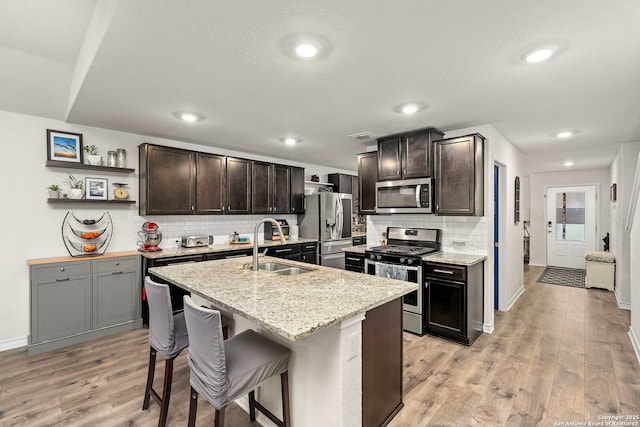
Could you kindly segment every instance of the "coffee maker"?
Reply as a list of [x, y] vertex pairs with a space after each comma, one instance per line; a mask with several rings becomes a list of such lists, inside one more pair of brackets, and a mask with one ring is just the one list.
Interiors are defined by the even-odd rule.
[[142, 231], [139, 231], [138, 234], [142, 240], [136, 241], [139, 248], [138, 250], [142, 252], [146, 252], [161, 251], [162, 249], [158, 247], [162, 239], [162, 234], [159, 230], [159, 226], [155, 223], [151, 222], [145, 222], [142, 227]]

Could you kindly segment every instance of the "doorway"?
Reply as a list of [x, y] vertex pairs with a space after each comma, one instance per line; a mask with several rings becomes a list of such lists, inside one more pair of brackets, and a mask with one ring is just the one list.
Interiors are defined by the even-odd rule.
[[585, 252], [589, 250], [595, 250], [596, 242], [596, 186], [577, 186], [573, 187], [560, 187], [548, 188], [546, 197], [547, 207], [547, 220], [546, 224], [547, 238], [547, 266], [583, 269], [585, 268]]
[[493, 238], [494, 244], [494, 310], [499, 310], [499, 276], [500, 278], [499, 269], [499, 236], [500, 214], [499, 216], [500, 208], [499, 198], [500, 192], [499, 193], [500, 185], [499, 180], [500, 174], [499, 165], [494, 165], [494, 240]]

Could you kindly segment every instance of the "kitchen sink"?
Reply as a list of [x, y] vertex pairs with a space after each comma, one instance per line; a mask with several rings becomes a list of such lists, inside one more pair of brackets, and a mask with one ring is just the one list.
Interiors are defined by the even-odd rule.
[[285, 275], [295, 275], [309, 272], [314, 270], [305, 268], [291, 267], [293, 268], [288, 268], [275, 271], [276, 274]]
[[275, 262], [266, 262], [264, 263], [260, 263], [259, 265], [259, 269], [262, 270], [271, 271], [275, 271], [292, 268], [291, 267], [291, 266], [286, 264]]

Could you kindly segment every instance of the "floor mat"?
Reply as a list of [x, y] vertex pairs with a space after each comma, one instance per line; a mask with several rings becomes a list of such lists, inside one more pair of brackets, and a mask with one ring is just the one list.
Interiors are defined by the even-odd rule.
[[555, 267], [547, 267], [537, 281], [543, 283], [544, 283], [575, 287], [585, 287], [585, 278], [586, 270], [582, 269], [575, 269]]

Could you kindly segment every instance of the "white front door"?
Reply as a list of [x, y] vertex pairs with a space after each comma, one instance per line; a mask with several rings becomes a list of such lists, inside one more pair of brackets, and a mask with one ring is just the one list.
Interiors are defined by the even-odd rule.
[[596, 249], [596, 186], [578, 186], [576, 187], [569, 187], [547, 188], [547, 266], [585, 269], [585, 251]]

